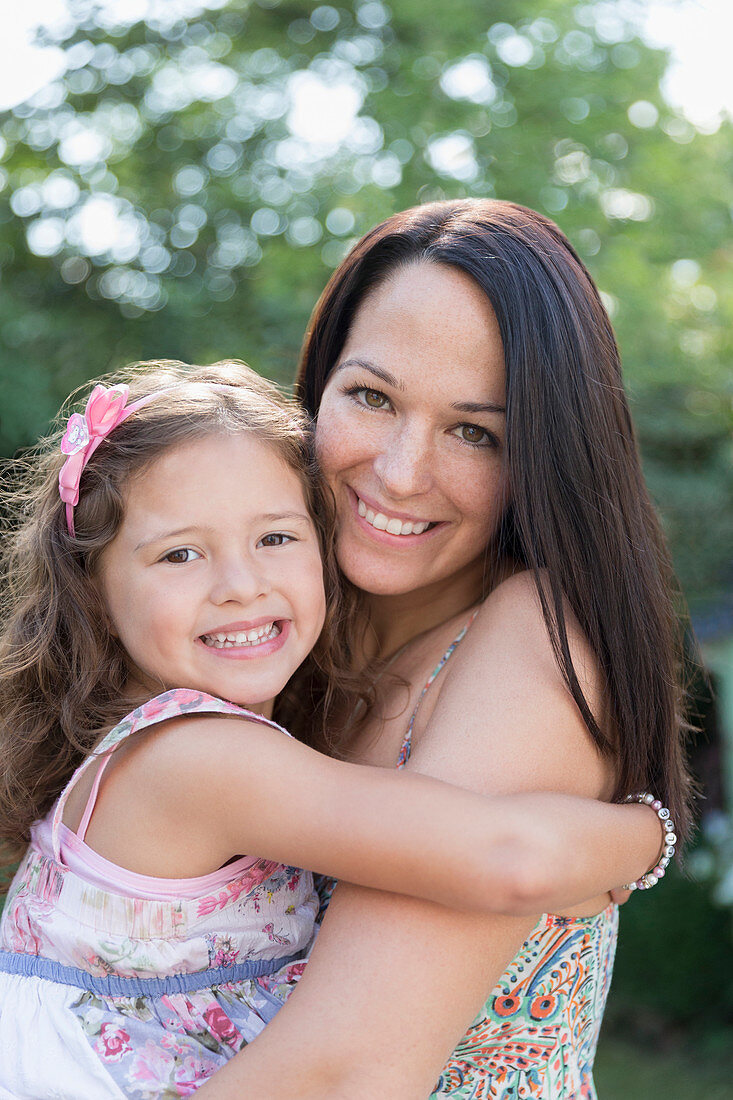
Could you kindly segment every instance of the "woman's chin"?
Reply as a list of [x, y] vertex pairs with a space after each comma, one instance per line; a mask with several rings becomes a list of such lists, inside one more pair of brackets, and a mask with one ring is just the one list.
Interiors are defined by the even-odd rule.
[[393, 596], [404, 595], [422, 587], [424, 581], [420, 573], [412, 565], [395, 568], [395, 564], [382, 561], [371, 554], [364, 554], [350, 547], [344, 547], [343, 552], [339, 545], [337, 556], [339, 567], [349, 582], [362, 591], [375, 596]]

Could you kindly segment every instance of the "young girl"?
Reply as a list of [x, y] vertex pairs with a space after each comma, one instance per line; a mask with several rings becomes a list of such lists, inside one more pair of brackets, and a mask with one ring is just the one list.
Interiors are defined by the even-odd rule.
[[[319, 669], [346, 703], [349, 697], [345, 627], [329, 545], [328, 508], [310, 468], [308, 438], [301, 418], [273, 387], [238, 363], [196, 370], [169, 363], [94, 388], [83, 415], [72, 415], [60, 443], [41, 453], [33, 486], [24, 488], [25, 516], [7, 549], [7, 604], [0, 646], [2, 785], [0, 836], [15, 843], [31, 840], [7, 898], [0, 934], [0, 1098], [172, 1097], [189, 1095], [272, 1018], [303, 968], [319, 906], [309, 868], [361, 884], [478, 909], [531, 913], [562, 901], [579, 900], [610, 886], [600, 838], [622, 808], [598, 804], [598, 850], [594, 859], [559, 871], [585, 801], [549, 795], [486, 799], [427, 778], [336, 761], [301, 744], [272, 720], [274, 699], [300, 668], [296, 716], [309, 708], [308, 688]], [[659, 822], [639, 806], [640, 850], [628, 853], [629, 878], [660, 849]], [[670, 848], [653, 875], [663, 875]]]

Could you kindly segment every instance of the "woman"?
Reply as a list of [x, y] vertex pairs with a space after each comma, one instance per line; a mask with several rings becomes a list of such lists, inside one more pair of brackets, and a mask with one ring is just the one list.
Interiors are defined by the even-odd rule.
[[[345, 725], [334, 751], [389, 768], [399, 763], [482, 792], [554, 790], [610, 801], [646, 789], [665, 800], [683, 837], [689, 826], [689, 790], [681, 743], [679, 660], [667, 558], [640, 471], [612, 330], [593, 283], [564, 236], [546, 218], [516, 205], [486, 199], [432, 204], [397, 215], [367, 234], [337, 270], [317, 306], [305, 344], [299, 384], [302, 401], [316, 418], [319, 462], [337, 500], [339, 563], [363, 600], [364, 634], [355, 643], [355, 661], [382, 663], [375, 705], [365, 719]], [[551, 917], [476, 916], [343, 884], [333, 897], [306, 972], [290, 1000], [262, 1035], [203, 1088], [203, 1095], [291, 1098], [559, 1097], [593, 1096], [592, 1062], [615, 949], [616, 909], [603, 894]], [[569, 868], [613, 858], [612, 846], [639, 843], [639, 818], [610, 837], [605, 851], [580, 834], [568, 854]], [[527, 895], [543, 887], [541, 865]], [[538, 835], [560, 825], [538, 822]]]

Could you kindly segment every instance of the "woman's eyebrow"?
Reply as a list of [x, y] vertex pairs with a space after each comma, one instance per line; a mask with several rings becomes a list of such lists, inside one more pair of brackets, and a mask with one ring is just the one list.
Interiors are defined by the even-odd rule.
[[356, 366], [366, 370], [373, 374], [389, 386], [404, 392], [405, 387], [404, 383], [398, 380], [395, 376], [385, 369], [368, 361], [356, 358], [350, 358], [341, 363], [334, 369], [334, 373], [348, 367]]
[[[345, 368], [357, 366], [368, 371], [390, 386], [401, 391], [405, 391], [405, 384], [384, 368], [365, 360], [357, 358], [350, 358], [337, 365], [334, 369], [334, 373]], [[469, 413], [485, 413], [485, 412], [502, 414], [506, 412], [505, 406], [494, 403], [460, 402], [453, 402], [450, 407], [460, 412]]]
[[471, 413], [483, 413], [487, 412], [501, 414], [506, 414], [506, 407], [495, 403], [457, 402], [453, 402], [450, 407], [460, 412]]

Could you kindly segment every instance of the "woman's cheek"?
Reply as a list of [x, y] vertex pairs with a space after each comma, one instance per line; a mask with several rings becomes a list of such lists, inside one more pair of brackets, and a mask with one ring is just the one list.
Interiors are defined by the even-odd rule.
[[331, 398], [326, 394], [319, 410], [316, 431], [316, 452], [321, 469], [327, 477], [372, 459], [379, 449], [386, 425], [378, 414], [366, 412], [358, 408], [351, 398], [339, 394]]

